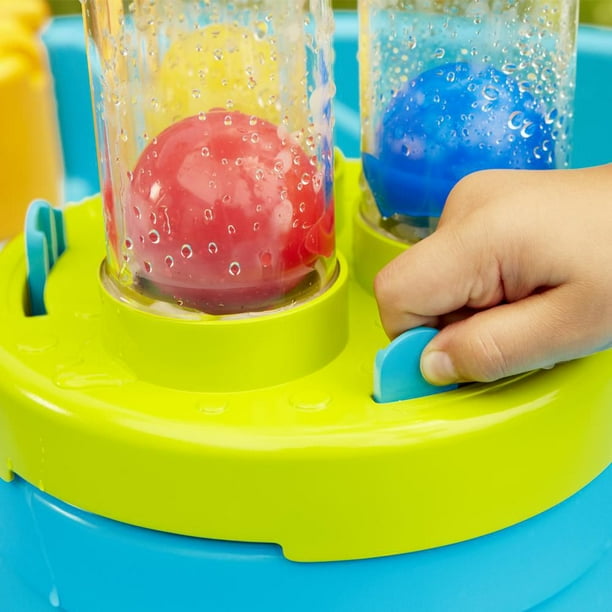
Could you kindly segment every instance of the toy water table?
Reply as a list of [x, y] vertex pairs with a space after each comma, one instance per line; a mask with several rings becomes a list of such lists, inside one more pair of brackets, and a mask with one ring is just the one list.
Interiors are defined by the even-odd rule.
[[[17, 237], [0, 254], [0, 450], [0, 609], [10, 612], [126, 610], [226, 610], [605, 611], [612, 607], [612, 388], [610, 351], [491, 384], [478, 384], [392, 402], [376, 402], [372, 396], [375, 353], [387, 345], [368, 283], [374, 268], [403, 246], [388, 238], [359, 240], [360, 163], [335, 157], [336, 232], [339, 270], [326, 290], [293, 307], [260, 316], [172, 318], [162, 309], [153, 313], [116, 298], [100, 282], [105, 246], [101, 198], [96, 195], [59, 212], [39, 202], [29, 212], [31, 270], [43, 264], [37, 292], [27, 288], [25, 237]], [[84, 46], [79, 18], [58, 18], [44, 34], [55, 75], [67, 177], [78, 196], [97, 191], [90, 114], [63, 110], [88, 108]], [[598, 125], [612, 101], [612, 87], [598, 76], [612, 69], [609, 31], [580, 29], [574, 164], [604, 162], [612, 125]], [[337, 140], [349, 157], [359, 154], [356, 84], [357, 20], [353, 13], [336, 14]], [[408, 378], [418, 379], [418, 347], [408, 365]]]

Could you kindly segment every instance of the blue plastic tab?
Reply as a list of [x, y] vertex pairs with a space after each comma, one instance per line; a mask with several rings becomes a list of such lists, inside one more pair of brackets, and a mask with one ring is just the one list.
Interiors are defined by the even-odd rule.
[[420, 369], [420, 360], [421, 354], [428, 343], [438, 333], [436, 329], [425, 327], [417, 327], [406, 332], [395, 339], [384, 349], [378, 351], [375, 361], [374, 376], [374, 400], [380, 403], [386, 403], [410, 399], [440, 393], [457, 388], [456, 384], [444, 386], [431, 385], [422, 375]]
[[59, 257], [66, 250], [66, 236], [63, 211], [53, 207], [47, 202], [43, 200], [34, 200], [26, 213], [25, 232], [25, 240], [27, 271], [27, 281], [30, 309], [29, 314], [33, 316], [45, 314], [44, 293], [46, 282], [50, 271]]

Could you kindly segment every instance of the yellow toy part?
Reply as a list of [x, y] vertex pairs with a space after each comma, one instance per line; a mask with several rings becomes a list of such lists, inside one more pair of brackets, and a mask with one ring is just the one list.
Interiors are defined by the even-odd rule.
[[46, 3], [29, 0], [0, 0], [0, 150], [3, 160], [0, 169], [0, 240], [14, 235], [22, 229], [27, 206], [34, 198], [44, 198], [54, 204], [59, 204], [61, 200], [62, 168], [59, 138], [51, 79], [44, 47], [38, 37], [38, 29], [47, 17]]
[[[292, 73], [283, 67], [284, 58], [279, 53], [275, 39], [271, 37], [258, 37], [256, 30], [232, 24], [211, 24], [201, 29], [178, 37], [164, 56], [157, 76], [153, 81], [153, 88], [159, 98], [148, 116], [148, 128], [151, 134], [156, 134], [175, 121], [215, 108], [237, 110], [263, 118], [280, 125], [284, 112], [295, 113], [295, 109], [303, 102], [296, 92], [305, 92], [305, 58], [301, 64], [298, 58], [292, 57]], [[290, 75], [290, 84], [281, 82], [283, 72]], [[302, 72], [294, 68], [303, 64]], [[294, 52], [303, 55], [303, 50]], [[294, 99], [289, 99], [289, 91]]]
[[[354, 261], [348, 263], [348, 275], [336, 280], [336, 299], [344, 282], [348, 291], [348, 333], [316, 318], [328, 316], [324, 300], [298, 306], [284, 314], [287, 320], [259, 338], [261, 358], [252, 360], [248, 377], [261, 383], [254, 388], [229, 390], [226, 377], [242, 378], [240, 350], [257, 356], [258, 344], [233, 334], [234, 351], [219, 351], [220, 337], [209, 343], [205, 340], [210, 320], [178, 321], [166, 319], [158, 348], [146, 313], [133, 310], [125, 330], [104, 312], [114, 298], [100, 293], [99, 273], [104, 251], [100, 200], [96, 198], [65, 210], [68, 247], [51, 271], [45, 292], [47, 315], [28, 316], [24, 299], [25, 267], [22, 238], [12, 242], [0, 255], [0, 476], [8, 481], [14, 473], [57, 498], [98, 515], [157, 530], [223, 540], [277, 543], [287, 558], [300, 561], [323, 561], [375, 557], [438, 547], [490, 533], [532, 517], [570, 497], [603, 471], [612, 460], [612, 350], [561, 365], [490, 384], [475, 384], [432, 396], [381, 404], [372, 400], [374, 356], [387, 342], [378, 320], [374, 298], [353, 276]], [[315, 335], [326, 328], [322, 345], [340, 347], [335, 354], [292, 378], [270, 381], [269, 370], [278, 360], [299, 361], [305, 347], [299, 338], [289, 346], [282, 334], [293, 335], [292, 317]], [[339, 164], [336, 181], [340, 251], [350, 251], [352, 221], [358, 199], [358, 162]], [[201, 370], [197, 388], [176, 388], [171, 384], [191, 362], [209, 360], [218, 350], [218, 372]], [[129, 333], [146, 348], [139, 353], [117, 350], [121, 342], [108, 340], [107, 335]], [[225, 388], [219, 389], [217, 375], [225, 368]], [[172, 372], [159, 376], [159, 358]], [[355, 245], [354, 259], [369, 257]], [[175, 343], [170, 342], [172, 325], [176, 327]]]

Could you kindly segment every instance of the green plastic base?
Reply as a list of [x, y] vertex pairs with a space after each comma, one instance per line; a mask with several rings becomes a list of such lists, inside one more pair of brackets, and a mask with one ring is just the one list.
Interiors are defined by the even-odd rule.
[[[278, 543], [289, 559], [308, 561], [375, 557], [432, 548], [486, 534], [533, 516], [569, 497], [606, 468], [612, 456], [612, 386], [609, 381], [612, 353], [608, 351], [543, 371], [487, 385], [472, 385], [434, 396], [381, 405], [371, 399], [375, 352], [386, 344], [372, 294], [356, 281], [355, 262], [368, 257], [352, 239], [358, 197], [358, 163], [340, 161], [337, 174], [338, 236], [340, 252], [347, 253], [348, 335], [335, 355], [305, 374], [278, 384], [244, 391], [181, 390], [137, 375], [138, 365], [109, 350], [104, 335], [111, 332], [97, 275], [104, 252], [100, 201], [96, 198], [66, 210], [67, 249], [50, 273], [45, 296], [48, 315], [26, 317], [23, 240], [15, 240], [0, 255], [0, 434], [1, 476], [8, 481], [15, 473], [58, 498], [99, 515], [158, 530], [224, 540]], [[195, 345], [190, 355], [175, 354], [178, 362], [215, 347]], [[302, 349], [297, 342], [283, 358], [289, 361]]]

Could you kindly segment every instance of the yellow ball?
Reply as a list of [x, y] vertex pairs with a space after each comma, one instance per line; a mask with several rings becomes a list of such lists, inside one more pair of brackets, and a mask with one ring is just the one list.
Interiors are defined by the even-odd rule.
[[292, 84], [282, 90], [281, 77], [282, 58], [277, 57], [274, 42], [258, 36], [256, 30], [229, 24], [213, 24], [185, 35], [174, 42], [164, 56], [155, 81], [156, 96], [156, 107], [151, 114], [149, 127], [152, 133], [157, 133], [177, 120], [216, 108], [237, 110], [264, 118], [274, 123], [280, 123], [284, 107], [296, 106], [283, 98], [297, 93], [288, 91], [297, 85], [294, 74], [290, 77]]

